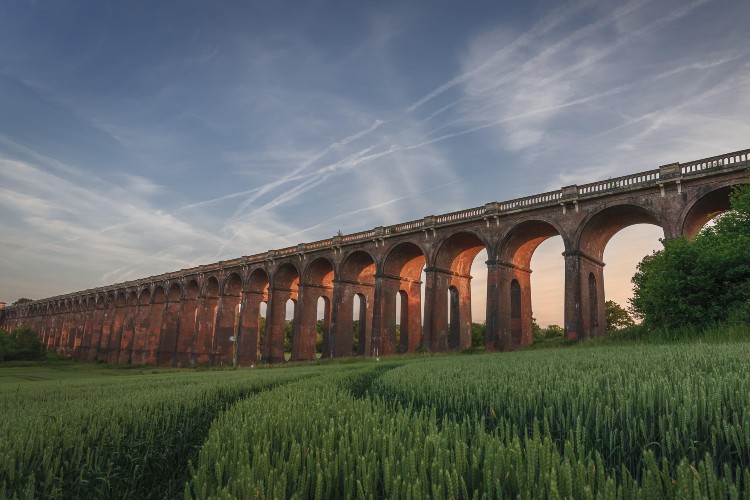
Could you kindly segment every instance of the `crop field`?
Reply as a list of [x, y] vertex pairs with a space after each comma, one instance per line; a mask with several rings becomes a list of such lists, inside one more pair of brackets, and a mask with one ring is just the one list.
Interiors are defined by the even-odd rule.
[[750, 343], [590, 347], [526, 351], [517, 353], [401, 358], [224, 371], [94, 370], [64, 374], [65, 370], [0, 367], [0, 497], [230, 498], [750, 498]]

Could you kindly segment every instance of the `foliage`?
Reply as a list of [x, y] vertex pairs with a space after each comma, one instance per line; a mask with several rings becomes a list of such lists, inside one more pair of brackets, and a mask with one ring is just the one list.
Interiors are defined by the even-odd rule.
[[33, 302], [33, 299], [25, 298], [20, 298], [11, 304], [12, 306], [21, 305], [27, 303]]
[[612, 332], [633, 326], [635, 322], [626, 309], [621, 306], [617, 303], [611, 300], [607, 300], [605, 303], [605, 309], [607, 332]]
[[750, 323], [750, 184], [745, 184], [735, 189], [730, 199], [732, 210], [722, 215], [713, 227], [704, 228], [692, 241], [682, 238], [663, 241], [664, 249], [654, 253], [641, 261], [632, 280], [634, 284], [634, 295], [631, 301], [632, 308], [644, 321], [647, 326], [672, 329], [685, 325], [700, 325], [731, 320]]
[[535, 329], [532, 323], [532, 330], [534, 337], [534, 342], [539, 342], [552, 339], [564, 338], [564, 330], [561, 326], [554, 324], [549, 325], [543, 329], [537, 325]]
[[28, 327], [23, 326], [19, 326], [8, 332], [0, 329], [0, 361], [23, 360], [35, 360], [42, 359], [45, 354], [45, 349], [35, 331]]
[[474, 323], [474, 321], [471, 325], [472, 343], [472, 347], [476, 348], [485, 346], [486, 324], [482, 323]]

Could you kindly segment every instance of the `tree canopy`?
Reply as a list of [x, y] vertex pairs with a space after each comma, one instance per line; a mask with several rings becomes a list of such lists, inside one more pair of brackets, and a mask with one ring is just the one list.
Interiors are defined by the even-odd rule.
[[0, 361], [23, 360], [34, 360], [44, 358], [45, 350], [35, 331], [28, 327], [20, 326], [9, 332], [0, 329]]
[[635, 324], [633, 319], [630, 315], [627, 310], [617, 303], [611, 300], [607, 300], [605, 303], [605, 309], [607, 332], [616, 331], [631, 326]]
[[630, 302], [634, 312], [644, 319], [644, 324], [657, 327], [674, 328], [686, 325], [699, 325], [727, 321], [750, 322], [750, 184], [744, 184], [735, 188], [730, 197], [731, 210], [718, 217], [714, 225], [704, 228], [692, 241], [684, 237], [663, 241], [664, 248], [641, 260], [632, 281], [634, 285], [634, 295]]

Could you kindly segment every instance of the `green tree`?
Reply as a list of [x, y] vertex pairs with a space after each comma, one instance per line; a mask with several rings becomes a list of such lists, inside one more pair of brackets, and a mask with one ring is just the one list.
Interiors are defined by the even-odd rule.
[[42, 359], [45, 354], [45, 349], [35, 331], [28, 327], [20, 326], [15, 328], [10, 332], [0, 330], [0, 361], [21, 360], [35, 360]]
[[33, 302], [33, 299], [25, 298], [20, 298], [11, 304], [12, 306], [21, 305], [26, 303]]
[[484, 347], [485, 343], [486, 325], [483, 323], [474, 323], [474, 321], [471, 325], [472, 341], [472, 347]]
[[607, 329], [608, 332], [616, 331], [634, 325], [635, 323], [633, 319], [625, 308], [624, 308], [617, 303], [611, 300], [607, 300], [605, 303], [605, 310]]
[[535, 339], [541, 336], [542, 330], [539, 324], [537, 323], [536, 318], [532, 317], [532, 335], [534, 339]]
[[322, 354], [323, 352], [324, 330], [324, 323], [322, 319], [321, 320], [317, 320], [316, 325], [316, 352]]
[[4, 330], [0, 329], [0, 361], [4, 361], [12, 357], [15, 353], [15, 343], [13, 338], [10, 333]]
[[284, 350], [287, 354], [292, 352], [293, 338], [293, 320], [286, 320], [285, 325], [284, 346]]
[[542, 338], [547, 339], [555, 338], [564, 336], [564, 331], [563, 327], [555, 324], [547, 325], [547, 328], [543, 329], [541, 333]]
[[699, 325], [730, 320], [750, 322], [750, 184], [744, 184], [735, 188], [730, 198], [731, 210], [719, 217], [714, 226], [705, 228], [692, 240], [681, 238], [663, 241], [664, 249], [656, 252], [641, 261], [633, 278], [634, 295], [630, 302], [634, 312], [644, 320], [644, 324], [657, 327], [674, 328], [686, 325]]

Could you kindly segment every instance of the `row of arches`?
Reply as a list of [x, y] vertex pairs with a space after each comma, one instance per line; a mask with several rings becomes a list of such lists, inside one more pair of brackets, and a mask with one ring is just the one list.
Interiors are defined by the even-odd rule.
[[[273, 362], [333, 357], [406, 353], [422, 348], [434, 351], [462, 350], [470, 346], [472, 320], [485, 320], [487, 349], [510, 349], [531, 343], [533, 315], [531, 301], [531, 260], [539, 245], [557, 236], [563, 241], [565, 332], [570, 339], [596, 336], [605, 331], [603, 255], [610, 238], [627, 226], [646, 223], [661, 227], [666, 237], [682, 234], [693, 236], [713, 215], [727, 209], [731, 182], [690, 194], [672, 193], [671, 204], [653, 202], [653, 193], [641, 203], [602, 204], [579, 210], [548, 209], [507, 219], [493, 218], [387, 239], [377, 239], [343, 248], [334, 246], [308, 255], [300, 253], [210, 275], [186, 275], [178, 282], [163, 282], [32, 304], [12, 321], [31, 323], [49, 347], [82, 359], [99, 359], [119, 363], [179, 365]], [[486, 318], [472, 318], [472, 265], [480, 252], [486, 252]]]

